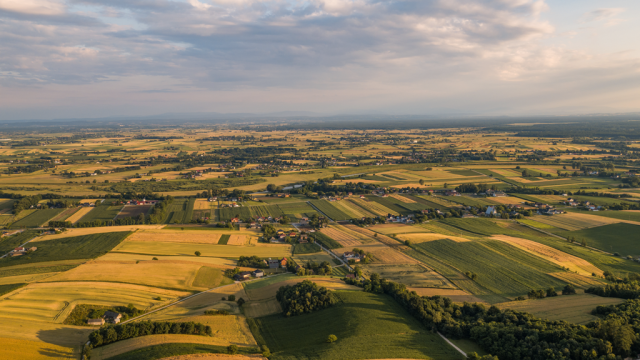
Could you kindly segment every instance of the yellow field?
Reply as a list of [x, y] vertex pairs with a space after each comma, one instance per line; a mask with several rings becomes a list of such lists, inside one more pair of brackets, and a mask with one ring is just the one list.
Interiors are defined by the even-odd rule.
[[338, 209], [355, 218], [368, 217], [374, 217], [377, 216], [367, 211], [351, 202], [347, 200], [340, 201], [336, 201], [331, 204]]
[[212, 205], [216, 203], [214, 202], [209, 202], [208, 199], [196, 199], [194, 206], [194, 210], [210, 210], [212, 209]]
[[91, 203], [95, 204], [95, 202], [99, 199], [84, 199], [79, 201], [81, 202], [79, 203], [83, 204], [87, 203], [91, 204]]
[[38, 281], [42, 281], [51, 277], [55, 276], [59, 272], [53, 272], [51, 273], [43, 273], [37, 274], [23, 275], [4, 277], [0, 277], [0, 285], [11, 284], [25, 283], [29, 283]]
[[387, 224], [376, 225], [370, 226], [369, 229], [379, 233], [387, 235], [396, 234], [419, 233], [425, 232], [425, 229], [408, 225], [391, 223]]
[[493, 202], [505, 205], [516, 204], [522, 204], [524, 201], [521, 199], [514, 197], [507, 196], [505, 197], [492, 197], [486, 198], [489, 200]]
[[495, 305], [502, 309], [510, 309], [527, 312], [541, 318], [552, 320], [563, 320], [578, 324], [584, 324], [599, 319], [595, 316], [591, 315], [591, 311], [599, 305], [611, 305], [623, 303], [624, 299], [612, 298], [605, 298], [588, 294], [579, 294], [568, 296], [560, 296], [542, 299], [508, 302]]
[[77, 223], [80, 219], [92, 210], [95, 209], [92, 207], [84, 207], [79, 210], [68, 218], [67, 218], [66, 222], [67, 220], [73, 224]]
[[406, 288], [411, 291], [415, 291], [419, 296], [439, 296], [451, 298], [455, 302], [461, 303], [462, 302], [476, 302], [483, 303], [484, 301], [478, 298], [473, 295], [462, 290], [449, 289], [427, 288], [411, 288]]
[[186, 231], [162, 230], [141, 230], [136, 232], [127, 238], [127, 241], [149, 241], [154, 242], [158, 241], [165, 242], [175, 242], [201, 244], [217, 244], [222, 234], [217, 232], [200, 231], [196, 230], [192, 231], [184, 230]]
[[449, 239], [456, 242], [467, 242], [471, 240], [465, 238], [434, 233], [410, 233], [408, 234], [400, 234], [395, 237], [403, 241], [408, 240], [412, 243], [420, 243], [432, 241], [445, 239]]
[[231, 235], [227, 243], [227, 245], [245, 245], [247, 242], [247, 236], [243, 235]]
[[379, 234], [367, 229], [354, 225], [346, 225], [344, 226], [352, 231], [359, 233], [384, 244], [388, 246], [395, 246], [399, 245], [399, 242], [385, 235]]
[[137, 263], [133, 262], [122, 262], [92, 261], [47, 279], [46, 282], [74, 281], [95, 281], [118, 282], [151, 286], [158, 287], [190, 290], [194, 289], [193, 282], [201, 265], [188, 262], [184, 263], [173, 261], [156, 261], [148, 260]]
[[372, 251], [371, 252], [375, 260], [375, 264], [410, 264], [417, 263], [417, 261], [401, 252], [395, 250], [391, 248], [386, 246], [382, 246]]
[[72, 348], [59, 346], [39, 341], [20, 340], [11, 338], [6, 338], [0, 337], [0, 358], [4, 360], [22, 360], [26, 359], [33, 360], [70, 359], [79, 359], [79, 351], [76, 351]]
[[253, 246], [239, 246], [221, 245], [199, 244], [191, 244], [164, 242], [132, 241], [125, 241], [112, 250], [115, 252], [119, 252], [156, 255], [181, 255], [183, 256], [192, 254], [196, 251], [200, 251], [202, 256], [225, 257], [229, 257], [236, 258], [240, 256], [251, 256], [255, 255], [261, 257], [286, 257], [291, 254], [290, 245], [270, 244], [260, 244]]
[[502, 235], [493, 235], [492, 239], [503, 241], [528, 252], [532, 254], [559, 265], [570, 269], [571, 271], [575, 271], [582, 275], [589, 277], [594, 273], [602, 277], [602, 270], [585, 260], [563, 252], [556, 249], [539, 243], [534, 241], [518, 238]]
[[191, 354], [187, 355], [183, 355], [167, 357], [161, 360], [269, 360], [257, 354], [253, 355], [239, 355], [217, 354]]
[[357, 246], [363, 243], [355, 237], [349, 234], [343, 232], [337, 229], [330, 227], [326, 228], [320, 230], [320, 232], [329, 237], [333, 239], [345, 247], [353, 246]]
[[[233, 260], [214, 257], [202, 257], [204, 256], [197, 257], [192, 254], [191, 255], [179, 256], [156, 256], [160, 262], [167, 262], [171, 263], [176, 262], [185, 262], [221, 268], [235, 267], [237, 262]], [[116, 253], [110, 252], [99, 258], [95, 261], [126, 261], [130, 262], [141, 261], [147, 261], [151, 260], [152, 256], [146, 255], [123, 253]]]
[[[187, 292], [168, 290], [138, 285], [96, 282], [68, 282], [66, 283], [33, 283], [12, 293], [5, 295], [0, 302], [0, 317], [24, 320], [42, 321], [62, 323], [76, 304], [117, 305], [126, 306], [131, 303], [144, 310], [188, 294]], [[160, 295], [163, 300], [153, 300]]]
[[147, 229], [159, 229], [165, 226], [163, 225], [126, 225], [122, 226], [104, 227], [82, 228], [72, 228], [65, 231], [59, 234], [45, 235], [36, 239], [32, 240], [33, 242], [50, 240], [70, 237], [94, 234], [102, 233], [115, 232], [134, 231], [140, 229], [144, 230]]

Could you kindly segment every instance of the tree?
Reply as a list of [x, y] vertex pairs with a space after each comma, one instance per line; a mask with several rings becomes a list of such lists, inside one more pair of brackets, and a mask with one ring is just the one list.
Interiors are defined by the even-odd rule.
[[232, 355], [237, 354], [238, 350], [238, 347], [235, 345], [229, 345], [227, 348], [227, 353]]
[[197, 256], [201, 256], [201, 252], [199, 251], [195, 251], [195, 255]]
[[235, 295], [229, 295], [228, 297], [228, 301], [235, 301]]
[[406, 246], [410, 246], [411, 245], [411, 241], [409, 240], [405, 240], [405, 242], [404, 242]]
[[236, 301], [239, 307], [242, 307], [245, 302], [245, 301], [242, 297], [240, 298]]
[[563, 288], [562, 293], [564, 295], [571, 295], [576, 294], [576, 292], [575, 288], [572, 284], [568, 284]]
[[267, 358], [271, 356], [270, 349], [266, 346], [268, 345], [262, 345], [261, 348], [262, 352], [262, 356]]
[[337, 336], [332, 334], [330, 335], [329, 335], [326, 341], [328, 343], [332, 343], [338, 340]]

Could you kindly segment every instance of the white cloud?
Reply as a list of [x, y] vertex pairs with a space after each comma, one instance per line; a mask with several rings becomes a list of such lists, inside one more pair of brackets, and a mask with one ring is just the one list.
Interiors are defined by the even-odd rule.
[[614, 26], [625, 21], [622, 19], [616, 18], [616, 16], [624, 12], [626, 10], [622, 8], [600, 8], [587, 13], [584, 16], [587, 22], [604, 22], [608, 26]]
[[51, 0], [0, 0], [0, 10], [4, 10], [9, 11], [27, 14], [42, 15], [56, 15], [63, 14], [65, 10], [65, 6], [62, 2]]

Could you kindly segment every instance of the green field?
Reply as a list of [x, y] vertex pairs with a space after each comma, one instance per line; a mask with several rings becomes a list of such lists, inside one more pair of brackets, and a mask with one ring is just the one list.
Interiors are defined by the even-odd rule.
[[293, 245], [293, 255], [300, 254], [306, 254], [317, 253], [322, 251], [320, 247], [318, 245], [311, 243], [307, 243], [305, 244], [297, 244]]
[[83, 259], [91, 259], [105, 254], [123, 241], [131, 232], [111, 232], [109, 233], [104, 233], [65, 238], [38, 242], [32, 244], [37, 247], [37, 251], [30, 254], [21, 256], [14, 258], [5, 258], [0, 261], [0, 267], [49, 261]]
[[222, 234], [217, 244], [220, 245], [227, 245], [231, 235], [227, 234]]
[[[558, 288], [567, 284], [547, 274], [562, 271], [560, 267], [503, 242], [490, 240], [465, 242], [459, 242], [443, 239], [414, 245], [413, 248], [422, 255], [419, 259], [464, 289], [478, 295], [482, 295], [491, 293], [504, 296], [526, 295], [530, 289], [545, 289], [551, 286]], [[452, 268], [463, 274], [468, 271], [475, 273], [477, 277], [473, 282], [475, 283], [473, 287], [468, 286], [468, 281], [464, 278], [457, 279], [449, 277], [446, 273], [451, 273]]]
[[24, 268], [13, 268], [4, 270], [0, 270], [0, 278], [4, 277], [25, 275], [38, 274], [43, 273], [62, 272], [73, 269], [78, 266], [77, 264], [75, 265], [66, 265], [44, 266], [32, 266]]
[[11, 228], [17, 229], [22, 228], [30, 228], [39, 227], [46, 224], [49, 220], [55, 217], [67, 209], [44, 209], [42, 210], [37, 210], [33, 213], [26, 217], [12, 224]]
[[167, 213], [164, 223], [167, 224], [178, 224], [189, 223], [193, 216], [193, 209], [196, 198], [191, 198], [189, 199], [174, 199], [172, 203], [168, 206]]
[[314, 212], [315, 211], [310, 205], [305, 202], [298, 202], [294, 203], [282, 203], [277, 205], [283, 213], [288, 214], [294, 214]]
[[338, 209], [333, 206], [329, 201], [323, 200], [315, 200], [309, 202], [325, 215], [331, 219], [335, 221], [343, 220], [347, 220], [351, 218], [349, 215]]
[[77, 223], [92, 222], [98, 220], [103, 222], [107, 221], [112, 220], [116, 217], [123, 207], [122, 205], [114, 206], [110, 206], [103, 203], [103, 204], [96, 207], [80, 219]]
[[580, 213], [598, 216], [616, 219], [623, 220], [640, 222], [640, 211], [616, 211], [614, 210], [593, 212], [589, 211], [582, 211], [575, 209], [570, 209], [571, 212]]
[[[226, 354], [228, 349], [224, 346], [201, 344], [177, 343], [171, 343], [169, 344], [153, 345], [115, 356], [109, 358], [109, 360], [155, 360], [175, 356], [191, 354]], [[238, 354], [250, 354], [257, 353], [259, 349], [239, 346], [238, 349]]]
[[[436, 334], [427, 330], [389, 296], [356, 291], [335, 291], [341, 301], [333, 307], [312, 313], [288, 318], [280, 314], [254, 319], [249, 319], [252, 330], [259, 333], [258, 339], [264, 339], [272, 354], [273, 360], [314, 359], [339, 360], [346, 359], [435, 359], [439, 360], [462, 359], [464, 357], [447, 344]], [[329, 334], [337, 335], [338, 341], [329, 344], [325, 342]]]
[[640, 226], [626, 223], [617, 223], [586, 229], [575, 231], [568, 231], [558, 232], [558, 235], [565, 237], [570, 236], [575, 237], [579, 244], [582, 239], [586, 240], [588, 246], [612, 253], [618, 253], [622, 256], [632, 255], [636, 259], [640, 254], [640, 238], [638, 235], [640, 231]]
[[20, 283], [18, 284], [12, 284], [0, 285], [0, 296], [1, 296], [27, 285], [28, 284]]
[[385, 198], [377, 196], [368, 196], [367, 198], [372, 201], [376, 202], [391, 210], [395, 211], [400, 214], [404, 215], [408, 214], [413, 213], [413, 210], [421, 210], [427, 208], [427, 206], [423, 204], [419, 203], [404, 203], [394, 198], [390, 197]]

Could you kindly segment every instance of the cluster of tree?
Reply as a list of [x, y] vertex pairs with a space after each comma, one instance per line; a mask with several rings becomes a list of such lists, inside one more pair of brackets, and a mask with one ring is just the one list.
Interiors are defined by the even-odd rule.
[[221, 315], [225, 316], [230, 314], [231, 313], [227, 310], [219, 310], [213, 309], [211, 310], [207, 310], [203, 313], [206, 315], [212, 315], [210, 316], [217, 315]]
[[34, 196], [28, 196], [24, 197], [19, 200], [14, 202], [13, 207], [13, 211], [14, 215], [18, 215], [22, 210], [28, 209], [32, 206], [36, 206], [42, 199], [42, 195], [36, 195]]
[[451, 299], [438, 296], [428, 297], [421, 297], [414, 292], [406, 290], [406, 285], [381, 279], [377, 274], [372, 274], [369, 280], [345, 279], [347, 283], [362, 287], [365, 291], [389, 294], [413, 316], [425, 326], [454, 339], [466, 338], [475, 341], [481, 348], [503, 360], [546, 360], [550, 359], [583, 360], [611, 360], [637, 353], [640, 349], [640, 344], [630, 326], [618, 320], [609, 320], [593, 322], [585, 326], [572, 324], [562, 321], [552, 321], [540, 319], [529, 314], [508, 309], [502, 310], [493, 305], [488, 309], [481, 303], [457, 305]]
[[584, 292], [593, 294], [604, 297], [615, 297], [625, 299], [636, 299], [640, 298], [640, 284], [636, 281], [627, 283], [609, 284], [605, 286], [595, 287], [590, 287]]
[[320, 287], [315, 283], [309, 280], [304, 280], [303, 282], [293, 285], [288, 285], [281, 287], [276, 294], [276, 298], [280, 304], [286, 317], [304, 314], [330, 307], [336, 304], [338, 300], [335, 294], [331, 291], [324, 287]]
[[324, 261], [319, 264], [313, 261], [309, 261], [300, 268], [296, 270], [296, 266], [292, 262], [289, 271], [296, 272], [299, 276], [312, 275], [330, 275], [334, 272], [329, 262]]
[[530, 290], [528, 294], [527, 294], [529, 299], [541, 299], [547, 297], [553, 297], [557, 296], [557, 293], [553, 287], [551, 287], [546, 290]]
[[255, 256], [240, 256], [238, 261], [236, 266], [243, 267], [267, 268], [268, 267], [264, 260], [263, 259], [259, 257], [254, 255]]
[[[108, 220], [104, 221], [100, 220], [95, 220], [88, 222], [79, 222], [72, 226], [65, 226], [68, 227], [84, 228], [91, 227], [114, 226], [134, 225], [146, 223], [144, 214], [140, 214], [139, 216], [135, 217], [130, 217], [120, 218], [113, 220]], [[51, 226], [52, 222], [49, 222], [49, 226]]]
[[465, 276], [466, 276], [470, 279], [474, 281], [476, 280], [477, 276], [477, 274], [470, 271], [466, 271], [468, 272], [465, 272]]
[[73, 227], [73, 224], [69, 221], [49, 221], [48, 224], [49, 227], [54, 228], [69, 228]]
[[352, 223], [359, 226], [363, 226], [379, 224], [383, 224], [386, 222], [385, 218], [378, 216], [379, 217], [375, 217], [355, 218], [350, 220], [351, 222]]
[[169, 195], [167, 195], [164, 199], [156, 204], [151, 210], [149, 214], [149, 224], [158, 224], [163, 223], [166, 216], [168, 207], [172, 204], [174, 198]]
[[485, 192], [489, 189], [493, 189], [494, 190], [497, 188], [493, 184], [490, 188], [486, 183], [472, 184], [474, 183], [469, 183], [467, 184], [462, 184], [455, 188], [456, 191], [462, 193], [481, 193]]
[[[597, 306], [591, 314], [604, 318], [605, 322], [600, 328], [604, 335], [613, 339], [619, 343], [630, 342], [634, 337], [632, 335], [640, 333], [640, 299], [628, 300], [621, 304], [605, 306]], [[640, 352], [638, 342], [640, 339], [636, 338], [634, 344], [636, 352]], [[616, 324], [616, 327], [610, 328], [607, 324]]]
[[132, 322], [125, 324], [112, 325], [106, 326], [98, 330], [92, 332], [89, 336], [90, 346], [97, 347], [132, 338], [156, 334], [180, 334], [193, 335], [212, 336], [212, 330], [210, 326], [199, 323], [191, 322], [179, 323], [142, 321], [143, 322]]
[[326, 217], [320, 217], [317, 213], [313, 213], [309, 220], [308, 224], [313, 228], [318, 229], [323, 227], [327, 225], [329, 221]]

